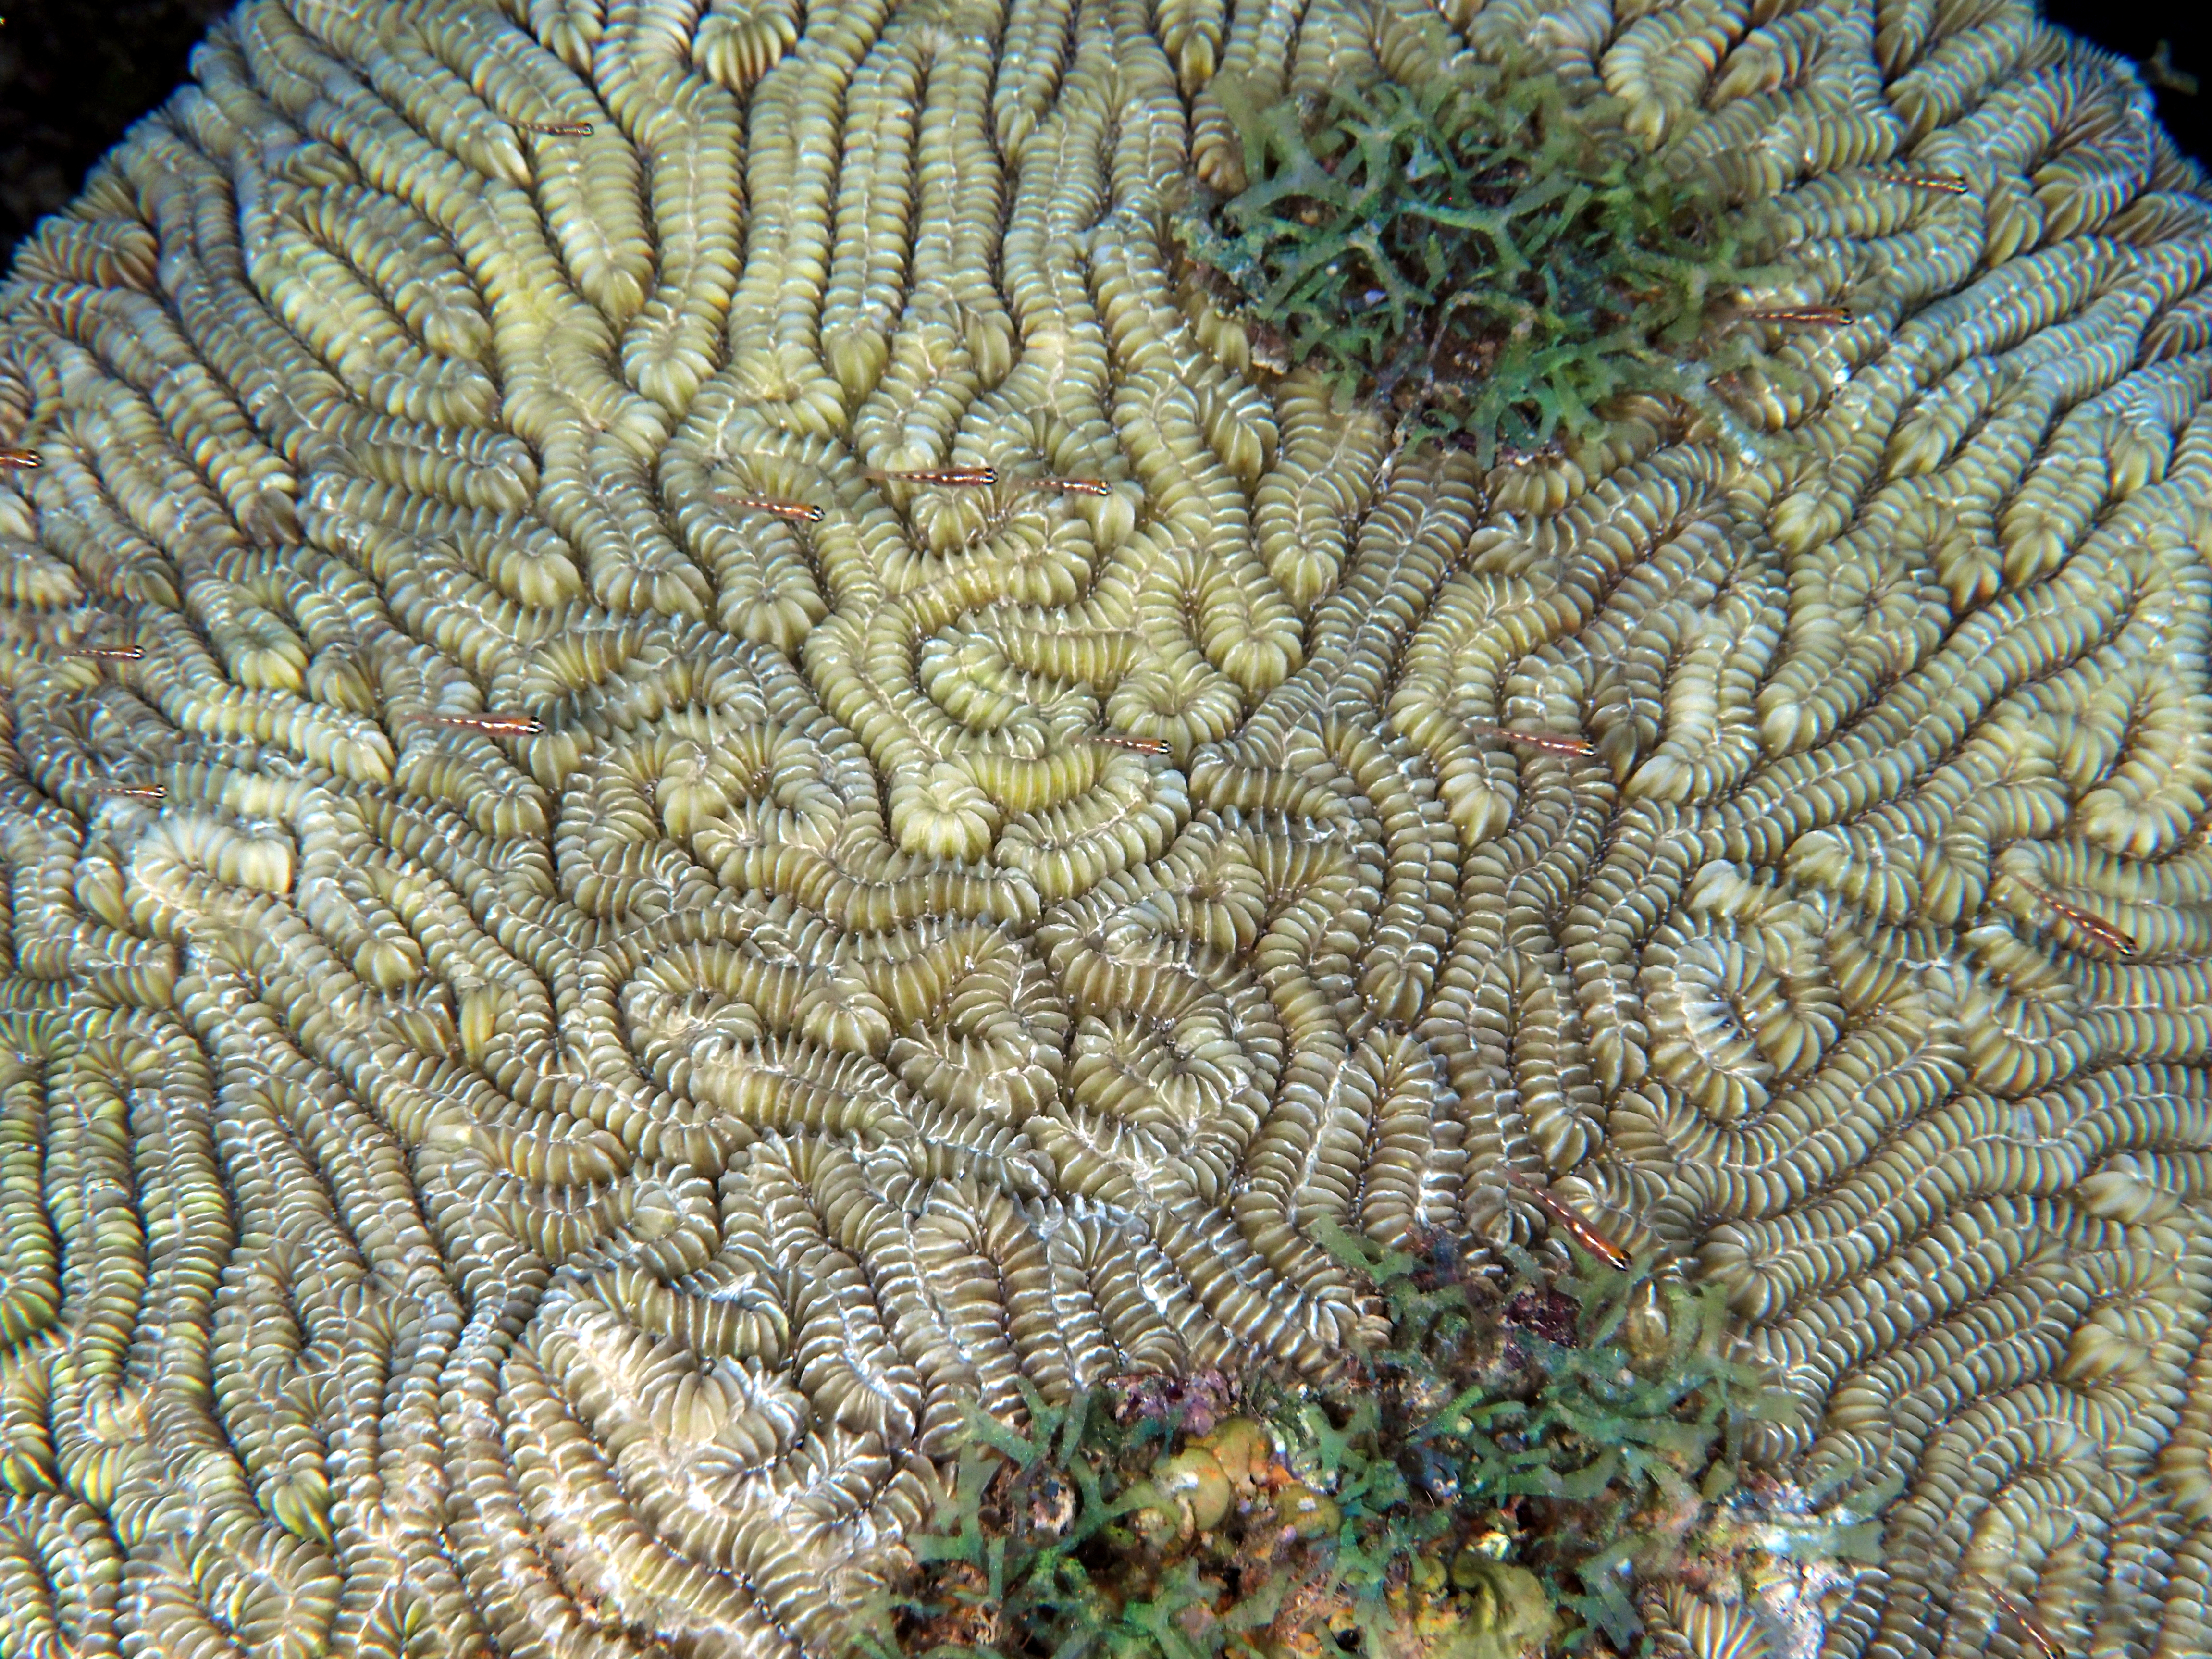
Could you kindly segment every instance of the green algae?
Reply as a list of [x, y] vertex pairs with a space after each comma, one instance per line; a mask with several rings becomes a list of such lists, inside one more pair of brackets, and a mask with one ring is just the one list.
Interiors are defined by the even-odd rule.
[[1472, 447], [1483, 465], [1600, 429], [1607, 401], [1636, 392], [1696, 395], [1707, 374], [1751, 360], [1753, 343], [1726, 330], [1734, 292], [1777, 274], [1752, 264], [1763, 240], [1754, 215], [1732, 205], [1717, 181], [1667, 153], [1651, 154], [1623, 129], [1620, 106], [1525, 61], [1495, 63], [1462, 51], [1413, 82], [1386, 77], [1333, 88], [1324, 95], [1265, 97], [1229, 74], [1213, 83], [1243, 141], [1244, 188], [1225, 196], [1196, 185], [1172, 226], [1192, 266], [1217, 299], [1294, 363], [1316, 365], [1392, 412], [1403, 441], [1437, 438]]
[[911, 1540], [914, 1571], [867, 1619], [860, 1647], [875, 1658], [1310, 1659], [1348, 1651], [1452, 1659], [1650, 1650], [1635, 1592], [1686, 1582], [1710, 1594], [1760, 1551], [1863, 1555], [1871, 1539], [1833, 1527], [1810, 1527], [1780, 1546], [1759, 1476], [1744, 1466], [1745, 1431], [1782, 1402], [1769, 1376], [1736, 1356], [1718, 1298], [1582, 1256], [1574, 1271], [1553, 1272], [1509, 1245], [1510, 1275], [1472, 1267], [1447, 1241], [1391, 1253], [1338, 1234], [1332, 1248], [1370, 1281], [1389, 1307], [1390, 1339], [1321, 1384], [1300, 1384], [1266, 1369], [1182, 1379], [1124, 1378], [1056, 1407], [1030, 1393], [1028, 1424], [1017, 1428], [976, 1413], [934, 1528]]

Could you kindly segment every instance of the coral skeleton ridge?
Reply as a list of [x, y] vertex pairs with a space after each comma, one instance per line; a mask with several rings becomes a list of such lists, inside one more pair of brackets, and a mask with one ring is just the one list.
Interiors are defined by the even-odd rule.
[[[1116, 1376], [1259, 1363], [1318, 1377], [1387, 1322], [1325, 1237], [1560, 1249], [1560, 1209], [1724, 1303], [1789, 1402], [1745, 1448], [1843, 1515], [1880, 1508], [1881, 1565], [1836, 1582], [1794, 1645], [1685, 1590], [1664, 1622], [1694, 1659], [2203, 1658], [2212, 1640], [2212, 186], [2158, 130], [2138, 75], [2014, 0], [247, 0], [0, 285], [0, 1656], [827, 1656], [939, 1496], [975, 1406], [1012, 1425]], [[1250, 290], [1194, 275], [1190, 221], [1276, 188], [1251, 112], [1530, 59], [1642, 178], [1693, 179], [1747, 227], [1739, 292], [1698, 298], [1697, 240], [1646, 225], [1672, 320], [1622, 341], [1668, 375], [1617, 381], [1567, 324], [1628, 264], [1513, 266], [1455, 369], [1526, 374], [1471, 447], [1412, 430], [1346, 364], [1293, 356]], [[1527, 157], [1450, 213], [1535, 212]]]

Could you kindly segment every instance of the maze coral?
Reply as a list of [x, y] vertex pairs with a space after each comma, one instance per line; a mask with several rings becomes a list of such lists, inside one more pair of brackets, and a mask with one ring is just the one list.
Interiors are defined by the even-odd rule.
[[[1144, 1606], [1171, 1601], [1247, 1502], [1224, 1429], [1280, 1426], [1291, 1525], [1336, 1516], [1345, 1604], [1438, 1639], [1528, 1628], [1527, 1583], [1461, 1558], [1490, 1530], [1592, 1649], [1626, 1617], [1704, 1659], [1893, 1659], [2212, 1654], [2212, 194], [2155, 126], [2135, 71], [1996, 0], [248, 0], [0, 283], [0, 1656], [828, 1659], [957, 1468], [973, 1414], [1030, 1425], [1129, 1374], [1192, 1426], [1142, 1442]], [[1294, 102], [1348, 191], [1460, 116], [1428, 88], [1465, 55], [1541, 70], [1486, 106], [1531, 169], [1557, 144], [1577, 182], [1516, 222], [1585, 294], [1692, 313], [1698, 243], [1589, 242], [1646, 167], [1713, 180], [1779, 280], [1654, 352], [1684, 384], [1612, 393], [1580, 436], [1567, 410], [1644, 360], [1575, 344], [1659, 322], [1557, 302], [1480, 237], [1499, 286], [1446, 319], [1498, 370], [1516, 316], [1565, 356], [1498, 405], [1499, 460], [1394, 431], [1404, 412], [1300, 364], [1188, 268], [1175, 216], [1252, 189], [1237, 114]], [[1729, 1320], [1778, 1385], [1729, 1453], [1719, 1380], [1676, 1396], [1634, 1368], [1681, 1328], [1658, 1304], [1623, 1312], [1628, 1369], [1516, 1385], [1525, 1418], [1403, 1464], [1377, 1454], [1450, 1405], [1379, 1373], [1371, 1423], [1325, 1395], [1352, 1352], [1388, 1353], [1393, 1305], [1328, 1239], [1406, 1255], [1446, 1237], [1489, 1267], [1573, 1230], [1560, 1206]], [[1587, 1498], [1534, 1492], [1494, 1524], [1422, 1484], [1514, 1477], [1538, 1419], [1553, 1472], [1620, 1494], [1636, 1546], [1615, 1601], [1581, 1577]], [[1697, 1526], [1782, 1526], [1801, 1489], [1813, 1522], [1880, 1526], [1881, 1569], [1828, 1581]], [[1381, 247], [1412, 286], [1446, 219], [1397, 214]], [[1587, 1357], [1583, 1317], [1529, 1286], [1523, 1334]], [[1545, 125], [1549, 99], [1580, 113], [1614, 99], [1628, 153]], [[1454, 155], [1488, 215], [1550, 186]], [[1299, 1411], [1204, 1385], [1266, 1364]], [[1379, 384], [1392, 359], [1380, 329], [1342, 339]], [[1428, 1540], [1386, 1518], [1451, 1515]]]

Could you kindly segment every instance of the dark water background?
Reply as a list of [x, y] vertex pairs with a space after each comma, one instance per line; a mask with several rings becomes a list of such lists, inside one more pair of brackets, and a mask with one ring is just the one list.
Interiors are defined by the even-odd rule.
[[[63, 205], [75, 195], [88, 168], [134, 120], [158, 104], [184, 76], [188, 52], [210, 21], [228, 9], [232, 0], [0, 0], [0, 266], [17, 238], [41, 216]], [[2049, 17], [2134, 58], [2148, 58], [2160, 38], [2184, 34], [2199, 5], [2154, 0], [2049, 0]], [[2176, 67], [2200, 76], [2204, 89], [2193, 98], [2166, 88], [2157, 88], [2161, 118], [2186, 150], [2212, 161], [2212, 41], [2175, 40]]]
[[87, 170], [131, 123], [161, 102], [185, 76], [187, 54], [211, 21], [230, 9], [233, 0], [0, 0], [0, 264], [17, 238], [40, 216], [66, 204], [77, 191]]

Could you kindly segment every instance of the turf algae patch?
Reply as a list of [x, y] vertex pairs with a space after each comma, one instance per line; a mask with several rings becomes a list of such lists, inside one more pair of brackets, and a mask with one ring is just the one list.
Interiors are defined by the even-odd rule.
[[[2018, 3], [1412, 0], [763, 0], [696, 8], [657, 0], [252, 0], [0, 281], [0, 1654], [828, 1656], [931, 1518], [981, 1411], [1007, 1443], [1127, 1375], [1160, 1397], [1228, 1370], [1321, 1390], [1391, 1342], [1392, 1302], [1329, 1241], [1462, 1240], [1474, 1276], [1593, 1246], [1711, 1299], [1780, 1394], [1742, 1429], [1741, 1488], [1821, 1525], [1880, 1522], [1880, 1561], [1824, 1584], [1768, 1563], [1724, 1595], [1632, 1565], [1622, 1593], [1652, 1642], [1709, 1659], [1802, 1659], [1815, 1613], [1827, 1659], [2212, 1652], [2212, 206], [2122, 65], [2044, 27]], [[1607, 397], [1604, 425], [1486, 465], [1273, 347], [1192, 270], [1170, 224], [1247, 155], [1231, 110], [1426, 86], [1460, 59], [1535, 64], [1534, 109], [1608, 110], [1621, 168], [1710, 181], [1748, 237], [1740, 313], [1656, 351], [1683, 381]], [[1160, 1451], [1159, 1526], [1229, 1485], [1245, 1400]], [[1533, 1605], [1459, 1550], [1407, 1615], [1431, 1635]], [[1505, 1553], [1564, 1621], [1611, 1643], [1588, 1585], [1527, 1534]]]
[[1603, 434], [1607, 407], [1626, 393], [1659, 392], [1704, 400], [1710, 376], [1757, 360], [1746, 335], [1728, 331], [1793, 273], [1755, 264], [1762, 216], [1729, 199], [1719, 173], [1680, 142], [1655, 155], [1634, 124], [1635, 105], [1565, 81], [1525, 46], [1494, 63], [1453, 44], [1441, 20], [1433, 20], [1426, 48], [1400, 58], [1407, 80], [1386, 72], [1271, 99], [1270, 88], [1225, 72], [1211, 83], [1243, 144], [1200, 176], [1173, 228], [1195, 270], [1281, 364], [1313, 365], [1389, 414], [1401, 442], [1432, 439], [1465, 444], [1484, 465]]
[[1056, 1407], [1033, 1397], [1025, 1433], [979, 1415], [933, 1527], [910, 1540], [915, 1566], [863, 1627], [859, 1650], [873, 1655], [1261, 1656], [1272, 1659], [1347, 1652], [1455, 1659], [1660, 1651], [1687, 1626], [1733, 1626], [1763, 1652], [1819, 1628], [1821, 1595], [1851, 1582], [1847, 1557], [1871, 1553], [1875, 1528], [1791, 1521], [1788, 1495], [1745, 1468], [1746, 1427], [1778, 1397], [1757, 1368], [1734, 1356], [1719, 1302], [1584, 1255], [1582, 1273], [1553, 1273], [1509, 1246], [1519, 1277], [1470, 1273], [1454, 1247], [1424, 1240], [1419, 1255], [1364, 1248], [1339, 1231], [1330, 1241], [1390, 1307], [1388, 1345], [1361, 1351], [1332, 1378], [1303, 1386], [1261, 1370], [1204, 1373], [1179, 1385], [1124, 1377]]

